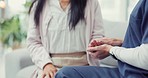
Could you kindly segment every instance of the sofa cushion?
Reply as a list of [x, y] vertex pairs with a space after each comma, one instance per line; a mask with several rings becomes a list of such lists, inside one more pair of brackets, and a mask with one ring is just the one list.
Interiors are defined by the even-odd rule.
[[16, 78], [30, 78], [33, 72], [36, 68], [36, 66], [35, 65], [31, 65], [31, 66], [26, 67], [21, 70], [17, 73]]

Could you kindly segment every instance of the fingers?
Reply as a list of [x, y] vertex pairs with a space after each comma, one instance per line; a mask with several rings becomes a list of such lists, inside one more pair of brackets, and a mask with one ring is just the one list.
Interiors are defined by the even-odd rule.
[[59, 70], [55, 69], [54, 69], [52, 73], [53, 73], [53, 76], [55, 76], [57, 71]]
[[51, 78], [49, 74], [46, 74], [45, 78]]
[[53, 72], [54, 77], [55, 76], [57, 71], [56, 69], [56, 72]]
[[104, 46], [102, 45], [100, 46], [92, 47], [88, 47], [87, 50], [88, 52], [92, 52], [93, 53], [97, 51], [103, 50], [104, 48]]
[[123, 42], [123, 41], [119, 39], [111, 38], [103, 37], [105, 38], [101, 38], [96, 41], [98, 41], [102, 43], [103, 44], [107, 44], [115, 46], [121, 46]]
[[93, 47], [98, 46], [103, 44], [101, 41], [97, 40], [92, 40], [89, 45], [89, 47]]
[[42, 74], [42, 78], [54, 78], [55, 74], [55, 72], [47, 72], [49, 73], [44, 73]]
[[109, 43], [113, 40], [111, 38], [103, 37], [104, 38], [100, 38], [96, 40], [98, 43], [99, 44], [111, 44]]
[[47, 63], [49, 64], [46, 64], [43, 70], [42, 77], [42, 78], [46, 78], [44, 77], [49, 78], [54, 78], [56, 71], [57, 73], [57, 68], [51, 63]]
[[93, 47], [89, 47], [87, 50], [92, 57], [95, 58], [103, 59], [108, 56], [109, 56], [109, 52], [108, 47], [112, 47], [107, 45], [108, 44], [104, 44], [99, 46]]
[[95, 46], [98, 46], [98, 44], [96, 40], [95, 40], [91, 43]]
[[98, 43], [103, 44], [110, 44], [111, 45], [113, 41], [111, 40], [113, 39], [109, 39], [103, 38], [105, 39], [101, 39], [97, 41]]
[[88, 47], [87, 50], [88, 52], [92, 52], [93, 53], [97, 51], [97, 47]]
[[100, 51], [96, 51], [95, 53], [90, 52], [89, 54], [93, 56], [94, 57], [99, 57], [97, 56], [103, 54], [104, 53]]
[[105, 58], [110, 55], [106, 54], [106, 52], [105, 52], [101, 54], [96, 57], [100, 59], [100, 60]]
[[54, 76], [53, 72], [49, 72], [50, 76], [50, 78], [54, 78]]
[[90, 42], [89, 47], [93, 47], [98, 46], [97, 42], [98, 41], [94, 40]]
[[95, 58], [99, 58], [100, 60], [105, 58], [110, 55], [108, 54], [104, 51], [98, 51], [95, 53], [88, 53], [92, 56], [91, 57]]
[[46, 72], [45, 74], [43, 71], [42, 76], [41, 78], [45, 78], [46, 74]]

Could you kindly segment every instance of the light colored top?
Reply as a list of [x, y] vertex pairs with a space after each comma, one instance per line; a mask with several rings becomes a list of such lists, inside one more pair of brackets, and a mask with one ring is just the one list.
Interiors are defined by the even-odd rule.
[[80, 20], [78, 24], [76, 26], [75, 30], [68, 30], [70, 29], [69, 26], [69, 12], [68, 10], [70, 9], [69, 4], [67, 7], [65, 11], [63, 11], [59, 3], [61, 2], [58, 0], [51, 0], [49, 4], [49, 6], [50, 14], [49, 14], [52, 18], [49, 23], [48, 26], [48, 35], [47, 33], [48, 39], [48, 44], [50, 45], [49, 49], [50, 53], [62, 53], [77, 52], [81, 52], [86, 50], [85, 35], [86, 25], [84, 20]]
[[[35, 25], [34, 18], [34, 14], [37, 2], [36, 2], [33, 7], [30, 14], [29, 21], [29, 25], [27, 37], [27, 47], [30, 53], [32, 60], [35, 64], [37, 66], [41, 69], [48, 63], [52, 63], [51, 58], [49, 55], [50, 51], [49, 48], [50, 46], [48, 42], [47, 32], [48, 30], [48, 25], [49, 21], [53, 18], [50, 15], [51, 11], [50, 13], [49, 6], [49, 2], [46, 2], [46, 3], [43, 10], [40, 21], [40, 25], [38, 26]], [[87, 48], [88, 45], [92, 39], [94, 39], [99, 38], [104, 36], [104, 30], [102, 26], [103, 26], [102, 16], [99, 3], [98, 0], [87, 0], [87, 5], [85, 11], [86, 28], [85, 31], [85, 44], [86, 44], [85, 48]], [[87, 52], [87, 58], [89, 65], [99, 65], [99, 63], [98, 59], [91, 58], [89, 54]], [[48, 1], [53, 1], [51, 0], [45, 0]]]
[[148, 44], [142, 44], [142, 45], [135, 48], [130, 48], [126, 49], [128, 48], [118, 47], [114, 47], [110, 49], [110, 53], [114, 55], [115, 55], [115, 57], [123, 62], [124, 62], [137, 67], [148, 70], [148, 59], [147, 61], [148, 57]]

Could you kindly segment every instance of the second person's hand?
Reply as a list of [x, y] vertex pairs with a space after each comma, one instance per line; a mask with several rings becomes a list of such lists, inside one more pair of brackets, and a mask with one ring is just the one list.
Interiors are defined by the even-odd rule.
[[104, 38], [100, 38], [96, 40], [98, 42], [104, 44], [108, 44], [114, 46], [121, 46], [123, 42], [121, 39], [112, 38], [102, 37]]
[[88, 47], [88, 49], [87, 50], [92, 57], [95, 58], [103, 59], [110, 55], [109, 52], [109, 51], [113, 46], [106, 44], [104, 44], [99, 46], [93, 47]]

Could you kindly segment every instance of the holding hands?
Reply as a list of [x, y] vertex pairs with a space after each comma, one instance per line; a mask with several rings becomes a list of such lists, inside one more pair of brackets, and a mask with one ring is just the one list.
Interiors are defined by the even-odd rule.
[[114, 46], [121, 46], [123, 41], [119, 39], [117, 39], [102, 37], [104, 38], [95, 39], [91, 41], [89, 45], [87, 50], [92, 57], [95, 58], [103, 59], [110, 55], [109, 53], [110, 49]]

